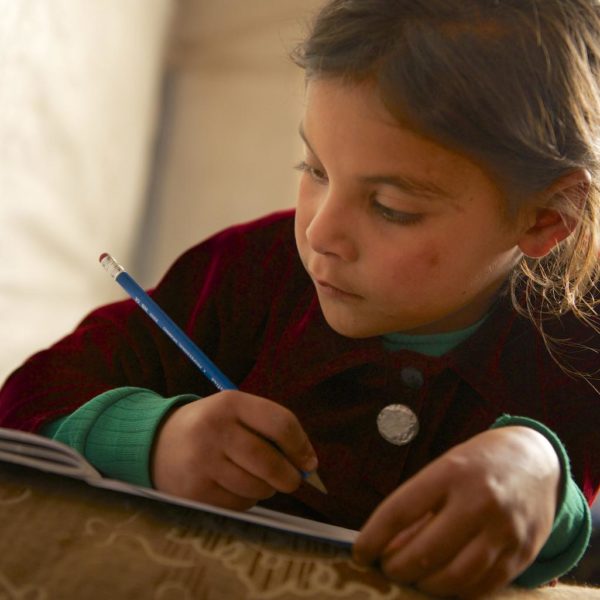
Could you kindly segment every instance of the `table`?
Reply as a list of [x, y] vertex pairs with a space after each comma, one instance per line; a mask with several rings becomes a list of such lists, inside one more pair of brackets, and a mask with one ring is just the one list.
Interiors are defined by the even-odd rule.
[[[83, 482], [0, 462], [0, 598], [26, 600], [112, 599], [161, 600], [334, 600], [424, 600], [428, 597], [412, 589], [391, 584], [376, 570], [359, 568], [352, 562], [348, 551], [335, 545], [150, 500], [91, 487]], [[537, 590], [508, 589], [494, 596], [493, 600], [600, 600], [600, 590], [561, 585]]]

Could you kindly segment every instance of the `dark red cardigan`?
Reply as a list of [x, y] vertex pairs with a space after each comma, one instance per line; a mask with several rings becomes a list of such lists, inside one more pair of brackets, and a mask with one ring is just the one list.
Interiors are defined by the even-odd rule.
[[[503, 413], [535, 418], [554, 430], [564, 443], [571, 459], [574, 477], [590, 503], [598, 491], [600, 471], [594, 458], [600, 450], [598, 393], [584, 380], [567, 376], [555, 365], [536, 330], [513, 310], [505, 299], [473, 336], [440, 359], [408, 351], [386, 352], [379, 338], [352, 340], [336, 334], [324, 322], [313, 287], [297, 256], [293, 234], [293, 213], [285, 212], [224, 231], [182, 255], [153, 292], [153, 297], [241, 389], [281, 402], [298, 415], [320, 457], [319, 473], [331, 493], [326, 497], [304, 484], [293, 498], [279, 496], [272, 502], [280, 509], [297, 510], [291, 504], [301, 502], [303, 513], [358, 528], [376, 505], [398, 485], [444, 451], [486, 429]], [[166, 397], [182, 393], [211, 394], [213, 386], [131, 300], [102, 307], [90, 314], [74, 332], [49, 349], [33, 356], [9, 378], [0, 393], [0, 425], [34, 431], [47, 422], [70, 412], [99, 393], [128, 384], [151, 389]], [[382, 407], [397, 401], [408, 405], [419, 415], [421, 433], [406, 447], [393, 446], [379, 436], [375, 419]], [[554, 325], [560, 337], [582, 337], [576, 320], [566, 319]], [[589, 371], [599, 366], [598, 354], [579, 351], [575, 366]], [[401, 370], [409, 365], [423, 374], [423, 386], [404, 383]], [[587, 332], [588, 342], [598, 348], [598, 337]]]

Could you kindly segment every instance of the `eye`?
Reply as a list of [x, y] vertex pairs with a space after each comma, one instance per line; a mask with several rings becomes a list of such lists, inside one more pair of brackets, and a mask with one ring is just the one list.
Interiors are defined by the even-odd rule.
[[295, 169], [301, 172], [308, 174], [311, 179], [318, 183], [323, 184], [329, 182], [326, 173], [321, 169], [312, 166], [305, 162], [306, 161], [302, 161], [294, 167]]
[[383, 204], [374, 197], [372, 200], [372, 207], [381, 217], [387, 221], [403, 225], [410, 225], [415, 224], [421, 221], [424, 216], [420, 213], [410, 213], [393, 209]]

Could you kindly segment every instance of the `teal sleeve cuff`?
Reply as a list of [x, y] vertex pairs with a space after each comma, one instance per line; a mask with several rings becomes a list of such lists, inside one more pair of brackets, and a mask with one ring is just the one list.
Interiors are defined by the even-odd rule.
[[531, 428], [542, 434], [551, 443], [557, 454], [561, 465], [563, 486], [551, 534], [535, 560], [514, 582], [525, 587], [537, 587], [567, 573], [577, 564], [584, 554], [590, 539], [592, 528], [591, 513], [583, 494], [571, 476], [570, 462], [565, 447], [554, 432], [538, 421], [525, 417], [502, 415], [491, 427], [495, 428], [509, 426], [523, 426]]
[[164, 417], [175, 407], [198, 399], [196, 395], [186, 394], [166, 399], [148, 389], [129, 387], [121, 387], [100, 394], [70, 414], [44, 426], [41, 433], [46, 436], [62, 442], [72, 447], [85, 457], [93, 466], [105, 476], [145, 487], [152, 487], [150, 471], [150, 459], [155, 435]]

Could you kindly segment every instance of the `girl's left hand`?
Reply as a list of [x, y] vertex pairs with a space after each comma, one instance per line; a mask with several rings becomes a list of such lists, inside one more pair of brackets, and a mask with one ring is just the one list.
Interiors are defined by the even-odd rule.
[[369, 564], [378, 560], [385, 574], [396, 582], [413, 584], [425, 592], [439, 596], [458, 596], [462, 598], [476, 598], [507, 585], [533, 562], [552, 530], [560, 486], [561, 472], [559, 460], [551, 444], [544, 436], [532, 429], [518, 425], [486, 431], [453, 448], [423, 469], [384, 500], [367, 521], [354, 546], [354, 558], [358, 563]]

